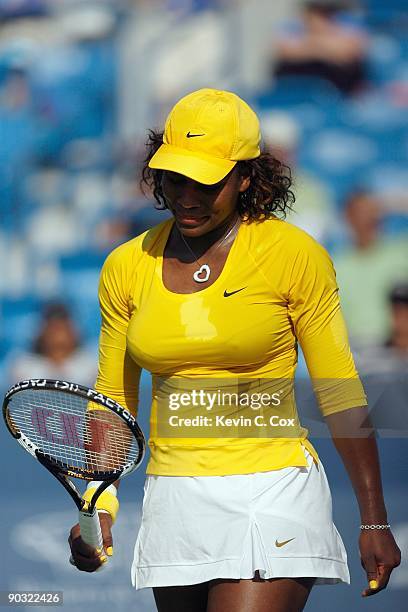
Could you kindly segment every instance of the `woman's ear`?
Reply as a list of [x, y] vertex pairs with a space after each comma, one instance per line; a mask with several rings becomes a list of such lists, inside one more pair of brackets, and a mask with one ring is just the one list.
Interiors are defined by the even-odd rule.
[[248, 189], [250, 185], [251, 179], [249, 175], [245, 176], [241, 176], [240, 178], [240, 181], [239, 192], [244, 192]]

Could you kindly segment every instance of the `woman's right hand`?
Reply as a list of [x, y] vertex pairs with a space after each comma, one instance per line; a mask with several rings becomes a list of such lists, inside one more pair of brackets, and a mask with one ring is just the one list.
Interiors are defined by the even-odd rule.
[[107, 555], [111, 556], [113, 552], [112, 548], [113, 544], [111, 529], [112, 525], [112, 519], [109, 513], [99, 512], [99, 517], [104, 545], [104, 549], [100, 555], [96, 550], [84, 542], [80, 535], [80, 527], [78, 523], [72, 527], [69, 535], [68, 542], [71, 550], [71, 554], [75, 565], [79, 571], [93, 572], [99, 569], [107, 560]]

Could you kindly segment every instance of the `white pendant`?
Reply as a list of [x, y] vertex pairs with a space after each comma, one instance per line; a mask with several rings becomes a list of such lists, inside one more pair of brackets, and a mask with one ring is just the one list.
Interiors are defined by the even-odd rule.
[[201, 283], [205, 282], [209, 279], [211, 271], [209, 266], [207, 264], [203, 264], [193, 275], [193, 278], [196, 282]]

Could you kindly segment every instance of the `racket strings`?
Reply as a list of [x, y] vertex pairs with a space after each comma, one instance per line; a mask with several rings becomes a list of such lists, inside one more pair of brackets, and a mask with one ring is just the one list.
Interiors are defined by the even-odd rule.
[[8, 408], [10, 417], [19, 430], [26, 436], [45, 454], [64, 465], [87, 474], [120, 470], [129, 463], [137, 461], [140, 454], [139, 446], [132, 432], [118, 415], [82, 397], [67, 393], [44, 390], [32, 390], [28, 389], [11, 397]]
[[[81, 441], [78, 435], [77, 425], [73, 425], [72, 417], [76, 414], [66, 412], [62, 413], [63, 417], [63, 426], [59, 420], [54, 414], [51, 418], [48, 414], [45, 422], [44, 412], [38, 413], [36, 405], [31, 404], [25, 404], [24, 410], [17, 410], [14, 406], [13, 415], [13, 419], [18, 428], [29, 437], [37, 446], [40, 441], [47, 440], [47, 445], [56, 453], [63, 439], [65, 453], [67, 445], [71, 445], [70, 452], [79, 458], [83, 456], [82, 449], [87, 449], [87, 456], [92, 457], [95, 453], [92, 449], [92, 443], [97, 447], [103, 447], [105, 456], [111, 456], [112, 458], [118, 456], [119, 451], [123, 457], [123, 452], [128, 451], [128, 443], [132, 436], [129, 431], [125, 441], [121, 435], [115, 435], [115, 448], [106, 448], [106, 441], [97, 434], [96, 440], [89, 432], [96, 426], [94, 430], [100, 429], [99, 425], [103, 425], [106, 420], [98, 415], [94, 414], [89, 422]], [[27, 408], [32, 410], [36, 432], [30, 426], [34, 423], [30, 423], [27, 419]], [[25, 428], [21, 427], [24, 421]], [[119, 434], [123, 433], [120, 429]], [[40, 437], [37, 436], [40, 431]], [[70, 418], [64, 418], [66, 416]]]

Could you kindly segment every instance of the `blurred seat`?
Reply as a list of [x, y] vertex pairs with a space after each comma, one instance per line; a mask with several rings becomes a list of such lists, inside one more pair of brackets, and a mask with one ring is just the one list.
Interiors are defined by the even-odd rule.
[[98, 138], [111, 133], [113, 128], [115, 107], [113, 98], [115, 87], [116, 54], [112, 43], [108, 41], [90, 41], [80, 44], [55, 47], [50, 54], [46, 55], [32, 70], [32, 81], [34, 102], [37, 113], [47, 119], [49, 127], [42, 140], [43, 153], [55, 158], [70, 140], [85, 138]]
[[381, 203], [385, 216], [383, 223], [383, 231], [387, 234], [400, 234], [408, 231], [408, 172], [404, 163], [393, 163], [391, 159], [387, 162], [375, 163], [365, 176], [362, 185], [368, 187], [377, 194]]
[[343, 125], [352, 129], [357, 128], [360, 132], [364, 132], [375, 137], [380, 134], [384, 134], [392, 138], [396, 137], [401, 130], [407, 130], [407, 117], [406, 108], [396, 104], [392, 95], [389, 91], [382, 89], [374, 89], [343, 105], [339, 119]]
[[[408, 172], [405, 164], [393, 163], [393, 160], [389, 160], [388, 163], [375, 164], [370, 168], [366, 178], [368, 184], [370, 184], [375, 191], [381, 194], [392, 193], [398, 193], [403, 194], [408, 202]], [[402, 207], [401, 205], [401, 212], [405, 211], [408, 215], [408, 206]]]
[[40, 307], [40, 301], [34, 296], [29, 294], [18, 298], [5, 297], [0, 300], [0, 314], [1, 322], [0, 337], [4, 350], [11, 348], [18, 349], [27, 349], [36, 331], [39, 318], [38, 314]]
[[291, 115], [296, 122], [301, 127], [303, 140], [307, 140], [315, 134], [317, 130], [338, 125], [341, 121], [342, 109], [345, 102], [337, 89], [328, 82], [314, 77], [281, 77], [275, 82], [274, 86], [255, 97], [251, 101], [261, 116], [275, 110], [282, 111]]
[[384, 33], [380, 33], [372, 37], [367, 60], [367, 68], [369, 79], [374, 85], [379, 86], [394, 79], [400, 71], [401, 65], [403, 65], [406, 58], [404, 60], [404, 42], [394, 35]]
[[59, 261], [60, 273], [60, 294], [69, 305], [74, 317], [78, 324], [81, 334], [86, 341], [93, 341], [98, 337], [100, 325], [98, 298], [98, 288], [100, 272], [105, 258], [103, 254], [90, 251], [81, 251], [69, 256], [61, 257]]
[[365, 172], [378, 159], [378, 148], [375, 140], [339, 126], [318, 131], [304, 143], [299, 153], [299, 163], [304, 168], [318, 176], [330, 186], [333, 191], [337, 204], [341, 205], [345, 197], [352, 187], [359, 184]]
[[0, 5], [0, 18], [5, 21], [9, 19], [11, 20], [24, 17], [40, 17], [47, 14], [49, 9], [47, 0], [1, 0]]
[[76, 273], [77, 271], [93, 269], [97, 269], [100, 270], [105, 260], [105, 254], [89, 250], [81, 250], [69, 255], [64, 256], [59, 259], [60, 269], [62, 274]]
[[85, 237], [85, 228], [77, 218], [73, 209], [68, 205], [61, 204], [60, 202], [54, 202], [54, 205], [50, 205], [41, 207], [33, 214], [26, 227], [25, 238], [28, 246], [36, 257], [57, 256], [61, 254], [73, 252], [82, 247]]
[[82, 172], [109, 171], [113, 170], [115, 161], [113, 155], [114, 142], [108, 138], [98, 138], [94, 139], [84, 138], [79, 139], [72, 139], [65, 147], [61, 153], [61, 162], [64, 168], [71, 173]]
[[384, 0], [365, 0], [364, 4], [366, 11], [366, 23], [373, 28], [386, 28], [398, 23], [402, 19], [406, 18], [406, 13], [407, 7], [406, 0], [388, 0], [388, 2], [384, 2]]
[[[228, 55], [226, 36], [222, 21], [218, 13], [209, 11], [198, 14], [192, 14], [168, 29], [160, 42], [160, 53], [157, 53], [158, 48], [153, 51], [155, 60], [152, 70], [153, 98], [167, 105], [188, 92], [203, 87], [215, 87], [222, 80], [225, 69], [225, 59]], [[194, 61], [186, 61], [186, 58], [194, 58]]]
[[154, 208], [153, 202], [148, 205], [143, 207], [131, 216], [131, 231], [133, 236], [136, 236], [146, 231], [152, 227], [172, 217], [172, 215], [168, 209], [162, 210]]
[[321, 78], [305, 76], [290, 76], [278, 78], [269, 89], [260, 94], [255, 101], [257, 105], [260, 109], [274, 107], [285, 107], [305, 103], [312, 103], [323, 108], [336, 103], [341, 99], [341, 95], [337, 89], [329, 82]]

